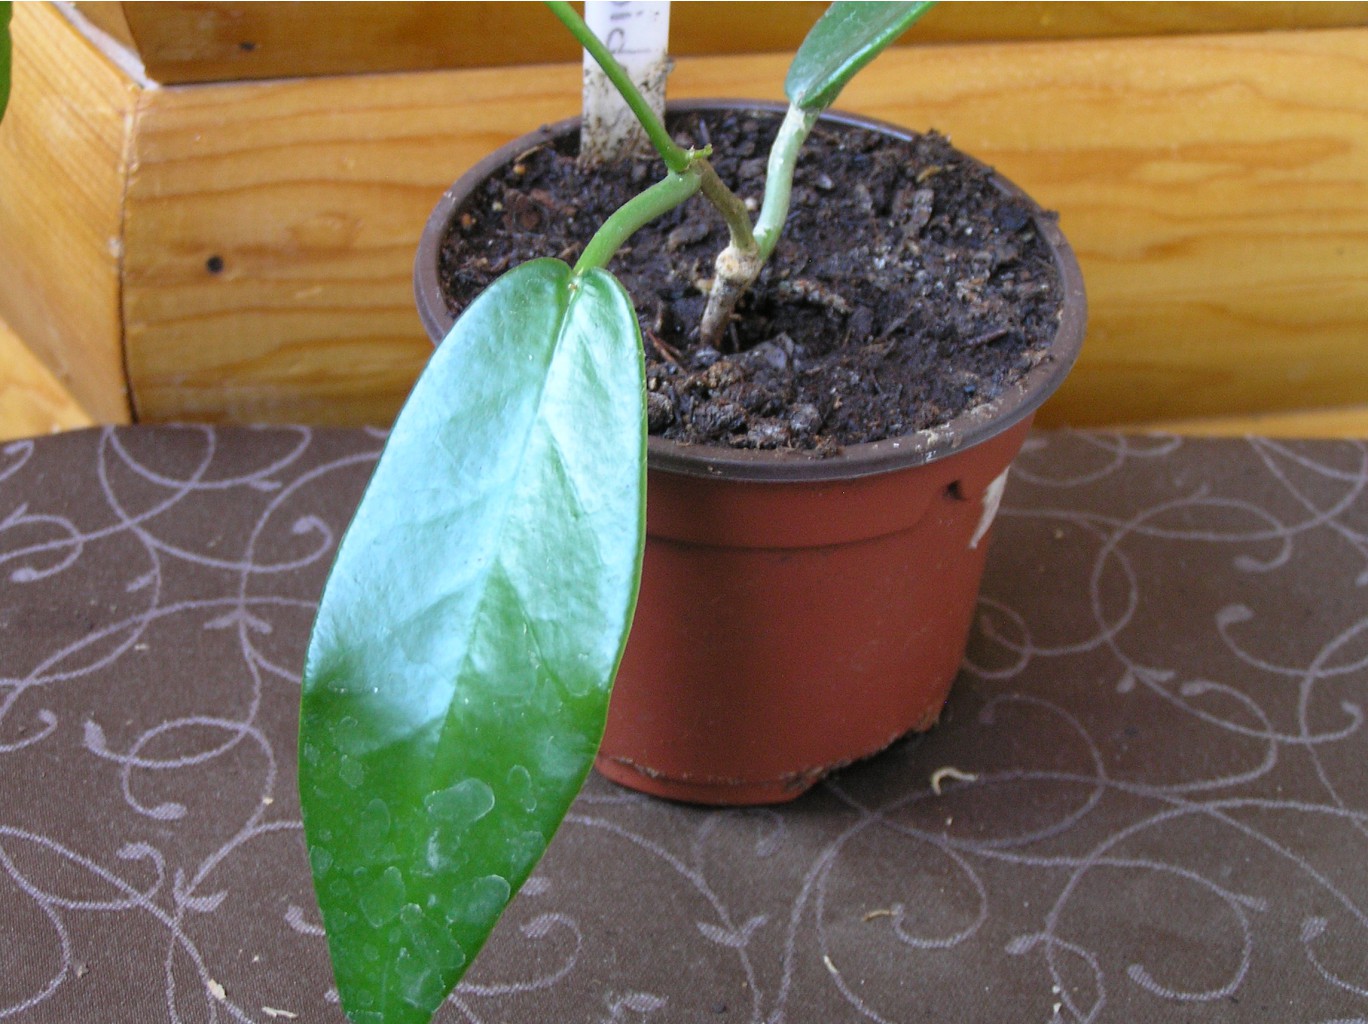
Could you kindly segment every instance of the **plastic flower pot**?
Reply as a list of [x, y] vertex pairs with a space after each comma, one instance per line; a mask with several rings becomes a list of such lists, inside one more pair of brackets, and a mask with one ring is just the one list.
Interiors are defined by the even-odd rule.
[[[760, 804], [792, 800], [836, 768], [879, 752], [902, 736], [932, 727], [941, 712], [966, 649], [994, 517], [1010, 464], [1022, 445], [1034, 412], [1061, 383], [1076, 359], [1084, 333], [1086, 302], [1078, 263], [1053, 219], [1036, 208], [1034, 226], [1054, 254], [1065, 301], [1050, 355], [996, 398], [938, 427], [874, 443], [850, 445], [833, 457], [684, 445], [652, 436], [648, 451], [647, 541], [638, 608], [613, 694], [596, 768], [617, 783], [658, 796], [706, 804]], [[419, 313], [435, 344], [454, 323], [437, 282], [438, 252], [449, 221], [490, 173], [550, 137], [579, 131], [574, 119], [518, 139], [478, 163], [445, 194], [427, 222], [416, 260], [415, 287]], [[836, 114], [825, 118], [907, 138], [909, 133], [887, 124]], [[720, 107], [782, 110], [774, 105], [727, 101], [673, 105], [674, 110]], [[1020, 190], [999, 177], [997, 187], [1020, 196]]]

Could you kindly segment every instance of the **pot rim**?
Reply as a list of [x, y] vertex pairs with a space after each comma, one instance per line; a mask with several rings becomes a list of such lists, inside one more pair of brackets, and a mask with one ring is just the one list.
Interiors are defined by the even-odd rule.
[[[684, 443], [653, 436], [648, 438], [648, 467], [654, 471], [737, 481], [807, 482], [839, 481], [923, 465], [944, 458], [1005, 431], [1029, 416], [1054, 392], [1076, 362], [1083, 340], [1086, 322], [1086, 294], [1077, 258], [1053, 217], [1013, 183], [992, 170], [992, 181], [1003, 193], [1025, 201], [1033, 209], [1032, 222], [1051, 251], [1060, 276], [1063, 298], [1058, 326], [1047, 357], [997, 396], [940, 425], [878, 441], [847, 445], [836, 455], [823, 457], [794, 450], [733, 449]], [[477, 162], [448, 188], [431, 213], [421, 235], [414, 266], [414, 286], [419, 316], [434, 346], [446, 336], [455, 321], [444, 304], [437, 272], [441, 244], [452, 216], [467, 196], [499, 167], [540, 144], [578, 128], [581, 118], [575, 117], [544, 126], [507, 143]], [[782, 103], [739, 99], [674, 101], [667, 105], [671, 112], [726, 109], [748, 109], [782, 114], [787, 109]], [[915, 133], [896, 125], [855, 114], [830, 111], [821, 114], [821, 121], [875, 130], [905, 141]]]

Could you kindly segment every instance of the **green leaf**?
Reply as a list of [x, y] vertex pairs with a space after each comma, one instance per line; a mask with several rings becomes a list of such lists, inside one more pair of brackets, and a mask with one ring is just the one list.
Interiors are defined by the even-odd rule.
[[603, 269], [575, 275], [559, 260], [536, 260], [505, 274], [465, 312], [433, 357], [400, 415], [340, 548], [323, 594], [306, 659], [302, 693], [299, 780], [306, 840], [342, 1003], [354, 1022], [426, 1023], [472, 961], [507, 903], [532, 870], [587, 775], [602, 735], [609, 693], [635, 605], [644, 535], [645, 422], [643, 357], [635, 313], [621, 285]]
[[12, 52], [12, 44], [10, 30], [12, 7], [10, 0], [3, 0], [0, 4], [0, 120], [2, 120], [7, 104], [10, 92]]
[[932, 6], [932, 2], [836, 2], [831, 4], [806, 37], [794, 58], [785, 81], [785, 93], [793, 105], [810, 112], [819, 112], [829, 107], [850, 78], [867, 64]]

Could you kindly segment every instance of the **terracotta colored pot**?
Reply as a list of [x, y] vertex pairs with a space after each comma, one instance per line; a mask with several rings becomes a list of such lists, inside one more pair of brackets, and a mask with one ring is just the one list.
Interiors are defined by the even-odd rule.
[[[1011, 460], [1022, 446], [1033, 412], [1066, 376], [1081, 346], [1087, 309], [1076, 259], [1053, 219], [1037, 211], [1034, 226], [1052, 250], [1064, 285], [1064, 310], [1050, 356], [1004, 394], [938, 428], [845, 449], [837, 458], [816, 459], [795, 453], [688, 446], [652, 437], [648, 453], [648, 533], [640, 598], [626, 653], [615, 685], [597, 768], [618, 783], [659, 796], [708, 804], [755, 804], [791, 800], [837, 767], [878, 752], [903, 735], [935, 724], [967, 646], [993, 518]], [[472, 168], [443, 198], [427, 222], [414, 274], [419, 313], [435, 343], [453, 324], [437, 283], [437, 255], [446, 226], [466, 195], [491, 172], [549, 136], [579, 129], [571, 120], [514, 141]], [[830, 114], [831, 119], [907, 137], [901, 129], [859, 118]], [[726, 106], [783, 110], [774, 105], [730, 101], [674, 107]], [[999, 177], [1004, 192], [1021, 192]]]

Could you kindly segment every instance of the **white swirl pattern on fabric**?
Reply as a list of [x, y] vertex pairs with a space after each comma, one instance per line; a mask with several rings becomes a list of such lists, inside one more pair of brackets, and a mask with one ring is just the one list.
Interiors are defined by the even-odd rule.
[[[1035, 433], [1017, 463], [998, 514], [976, 631], [944, 720], [933, 732], [838, 774], [792, 806], [717, 811], [666, 804], [591, 779], [544, 862], [438, 1020], [831, 1022], [939, 1020], [1368, 1022], [1368, 445]], [[0, 449], [0, 1021], [341, 1021], [309, 883], [293, 779], [299, 662], [331, 553], [384, 439], [377, 431], [172, 427], [95, 430], [13, 443]]]

